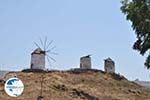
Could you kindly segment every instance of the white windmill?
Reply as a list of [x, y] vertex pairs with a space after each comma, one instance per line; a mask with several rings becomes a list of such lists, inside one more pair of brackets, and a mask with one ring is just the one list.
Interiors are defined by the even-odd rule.
[[50, 48], [49, 48], [51, 44], [52, 46], [53, 40], [49, 42], [48, 43], [47, 38], [46, 36], [44, 41], [41, 40], [43, 39], [40, 39], [41, 46], [40, 46], [35, 42], [34, 42], [37, 47], [31, 54], [31, 67], [30, 65], [31, 69], [36, 69], [43, 70], [47, 69], [45, 68], [46, 60], [46, 58], [50, 66], [51, 64], [50, 60], [54, 61], [55, 62], [57, 61], [49, 55], [53, 54], [56, 55], [58, 54], [54, 52], [53, 51], [54, 48], [55, 50], [56, 46], [54, 46]]

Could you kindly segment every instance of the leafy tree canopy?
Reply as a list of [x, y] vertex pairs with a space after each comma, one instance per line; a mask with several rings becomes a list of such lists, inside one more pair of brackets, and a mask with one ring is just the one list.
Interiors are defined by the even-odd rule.
[[131, 21], [133, 30], [134, 30], [137, 37], [137, 38], [133, 46], [133, 49], [138, 50], [141, 55], [143, 55], [147, 52], [148, 53], [148, 57], [146, 58], [145, 65], [149, 70], [150, 66], [150, 0], [122, 0], [121, 3], [122, 3], [121, 10], [126, 16], [126, 19], [130, 21]]

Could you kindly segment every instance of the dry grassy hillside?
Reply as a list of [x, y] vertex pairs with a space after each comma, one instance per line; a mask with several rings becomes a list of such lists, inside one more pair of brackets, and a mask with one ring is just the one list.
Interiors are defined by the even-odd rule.
[[[44, 79], [43, 77], [44, 83], [43, 92], [44, 100], [150, 100], [150, 90], [147, 90], [140, 86], [134, 83], [129, 81], [124, 78], [114, 74], [107, 74], [101, 71], [95, 71], [91, 70], [85, 71], [78, 70], [74, 71], [53, 71], [45, 73], [44, 74]], [[8, 96], [5, 92], [3, 88], [4, 84], [0, 82], [0, 100], [36, 100], [40, 93], [41, 77], [43, 73], [23, 72], [17, 72], [17, 76], [22, 80], [25, 86], [24, 92], [23, 93], [20, 97], [14, 98]]]

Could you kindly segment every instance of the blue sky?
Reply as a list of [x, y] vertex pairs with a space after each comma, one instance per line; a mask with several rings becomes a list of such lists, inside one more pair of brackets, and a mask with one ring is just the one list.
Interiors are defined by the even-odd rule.
[[39, 37], [43, 38], [47, 36], [49, 41], [54, 40], [53, 46], [54, 45], [58, 46], [54, 51], [60, 54], [56, 56], [51, 56], [57, 60], [57, 62], [53, 63], [52, 69], [68, 69], [72, 68], [79, 67], [79, 57], [90, 54], [92, 55], [92, 67], [94, 68], [103, 70], [103, 59], [110, 57], [115, 61], [117, 73], [121, 73], [121, 74], [126, 76], [128, 79], [133, 80], [137, 78], [141, 80], [149, 80], [149, 70], [145, 69], [143, 64], [146, 57], [139, 55], [138, 51], [133, 51], [132, 46], [136, 38], [130, 24], [126, 19], [124, 15], [120, 12], [120, 2], [117, 0], [102, 0], [104, 1], [96, 0], [0, 0], [0, 43], [1, 49], [0, 56], [0, 63], [1, 69], [8, 70], [19, 70], [30, 67], [30, 63], [31, 53], [36, 47], [33, 42], [35, 41], [39, 43]]

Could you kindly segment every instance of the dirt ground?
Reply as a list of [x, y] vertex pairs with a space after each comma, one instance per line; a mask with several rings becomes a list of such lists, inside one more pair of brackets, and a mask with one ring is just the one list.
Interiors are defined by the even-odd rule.
[[37, 97], [40, 96], [41, 85], [41, 81], [43, 78], [43, 86], [42, 95], [44, 98], [44, 100], [150, 100], [150, 90], [140, 86], [134, 83], [129, 81], [125, 78], [115, 74], [114, 75], [105, 73], [101, 71], [86, 71], [82, 72], [78, 71], [55, 71], [51, 72], [42, 73], [28, 72], [16, 72], [18, 78], [19, 78], [23, 81], [24, 85], [24, 91], [22, 95], [18, 97], [14, 98], [7, 95], [4, 90], [4, 82], [0, 82], [0, 100], [37, 100]]

